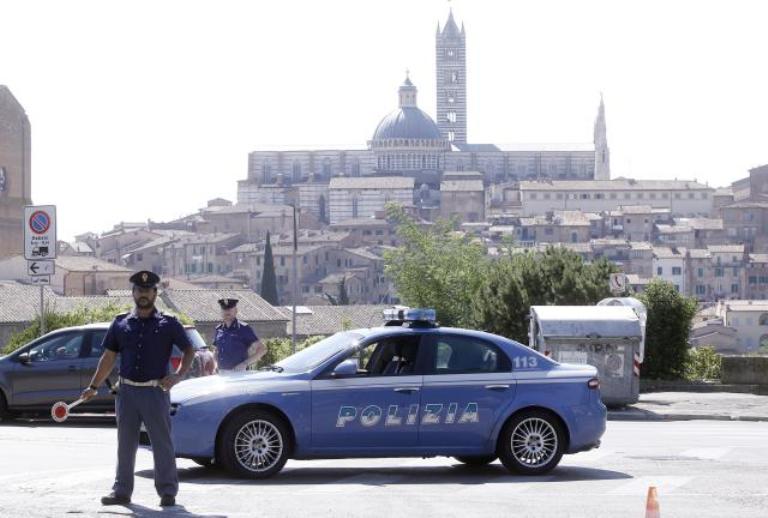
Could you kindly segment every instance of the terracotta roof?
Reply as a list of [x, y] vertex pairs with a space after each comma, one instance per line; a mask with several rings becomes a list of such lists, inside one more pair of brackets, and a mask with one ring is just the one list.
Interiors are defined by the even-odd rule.
[[[297, 335], [303, 336], [318, 335], [330, 335], [343, 330], [344, 328], [351, 329], [375, 327], [383, 324], [383, 310], [392, 306], [382, 305], [352, 305], [334, 306], [326, 305], [324, 306], [302, 306], [297, 309]], [[280, 310], [288, 321], [288, 335], [292, 334], [291, 315], [292, 307], [281, 307]]]
[[247, 322], [270, 321], [281, 321], [286, 320], [283, 314], [254, 292], [246, 289], [207, 289], [203, 290], [164, 290], [160, 296], [167, 305], [172, 309], [188, 316], [197, 322], [216, 322], [220, 320], [220, 308], [217, 301], [222, 298], [239, 298], [238, 309], [239, 318]]

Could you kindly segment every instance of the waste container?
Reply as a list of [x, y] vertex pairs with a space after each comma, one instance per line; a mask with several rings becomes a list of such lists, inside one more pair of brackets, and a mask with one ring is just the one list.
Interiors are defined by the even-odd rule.
[[604, 305], [600, 306], [531, 306], [530, 313], [529, 346], [551, 357], [558, 362], [590, 364], [597, 368], [601, 384], [601, 396], [606, 405], [617, 406], [637, 402], [639, 394], [639, 366], [635, 361], [639, 355], [643, 337], [643, 328], [640, 319], [634, 309], [625, 305]]

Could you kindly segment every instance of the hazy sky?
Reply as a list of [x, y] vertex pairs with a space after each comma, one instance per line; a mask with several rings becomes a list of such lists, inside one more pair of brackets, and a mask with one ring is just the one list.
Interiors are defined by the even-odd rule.
[[[33, 128], [33, 202], [58, 204], [60, 239], [88, 230], [103, 231], [120, 221], [165, 220], [189, 213], [217, 195], [235, 200], [237, 180], [247, 176], [247, 152], [279, 145], [364, 146], [381, 117], [397, 106], [396, 90], [408, 68], [419, 91], [419, 105], [434, 116], [434, 38], [437, 21], [444, 23], [449, 8], [446, 0], [252, 1], [0, 1], [0, 84], [7, 84], [26, 109]], [[590, 142], [600, 91], [604, 91], [613, 176], [698, 179], [719, 187], [745, 175], [748, 168], [768, 162], [768, 43], [765, 38], [768, 1], [602, 0], [454, 0], [452, 4], [458, 23], [465, 22], [467, 36], [469, 135], [470, 142]]]

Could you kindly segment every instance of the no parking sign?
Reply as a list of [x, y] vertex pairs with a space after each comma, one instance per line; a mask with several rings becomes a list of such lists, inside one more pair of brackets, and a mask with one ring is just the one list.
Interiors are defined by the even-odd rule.
[[52, 205], [45, 205], [43, 206], [26, 206], [24, 222], [25, 223], [24, 242], [25, 258], [29, 260], [56, 259], [56, 245], [57, 241], [56, 232], [56, 207]]

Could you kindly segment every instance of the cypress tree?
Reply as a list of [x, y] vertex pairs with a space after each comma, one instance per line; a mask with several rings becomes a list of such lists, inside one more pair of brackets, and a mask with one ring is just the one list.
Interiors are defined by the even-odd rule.
[[279, 300], [277, 288], [273, 256], [269, 232], [267, 232], [264, 259], [264, 265], [261, 286], [261, 296], [272, 305], [275, 306], [279, 305]]
[[338, 305], [349, 305], [349, 300], [345, 281], [345, 277], [343, 277], [340, 283], [339, 290]]

